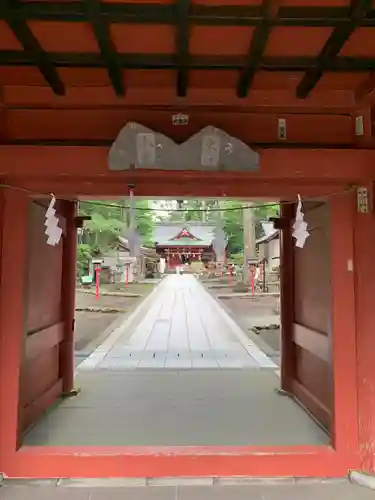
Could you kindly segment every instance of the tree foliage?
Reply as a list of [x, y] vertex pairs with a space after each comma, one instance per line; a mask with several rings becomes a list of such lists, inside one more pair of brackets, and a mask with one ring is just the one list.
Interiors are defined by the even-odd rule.
[[[126, 236], [126, 231], [130, 221], [128, 202], [123, 200], [111, 200], [109, 201], [89, 201], [80, 203], [79, 211], [79, 215], [86, 216], [90, 216], [91, 220], [85, 222], [79, 237], [78, 254], [78, 272], [82, 272], [87, 266], [87, 262], [94, 256], [102, 254], [109, 250], [116, 242], [117, 236]], [[135, 223], [140, 233], [143, 245], [151, 245], [154, 225], [154, 217], [152, 212], [148, 211], [149, 203], [147, 200], [136, 200], [135, 207], [142, 210], [135, 210]]]
[[77, 251], [77, 272], [79, 276], [83, 276], [87, 274], [89, 266], [89, 262], [92, 257], [92, 248], [88, 245], [81, 243], [82, 244], [78, 244]]
[[[244, 236], [243, 209], [241, 208], [249, 205], [243, 201], [235, 200], [226, 200], [220, 203], [220, 207], [228, 210], [223, 212], [223, 226], [228, 238], [228, 249], [231, 254], [239, 254], [243, 252], [244, 248], [244, 244], [243, 240]], [[261, 222], [267, 221], [270, 217], [274, 217], [278, 215], [279, 207], [277, 204], [269, 203], [259, 203], [253, 208], [247, 208], [247, 210], [254, 210], [254, 215], [255, 233], [257, 238], [263, 236], [263, 230], [261, 224]]]

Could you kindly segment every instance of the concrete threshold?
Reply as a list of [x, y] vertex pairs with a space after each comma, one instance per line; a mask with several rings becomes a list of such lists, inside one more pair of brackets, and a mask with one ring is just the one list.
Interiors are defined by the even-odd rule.
[[288, 477], [269, 477], [265, 478], [257, 477], [171, 477], [153, 478], [140, 477], [138, 478], [67, 478], [43, 479], [5, 479], [1, 486], [44, 486], [49, 487], [54, 486], [59, 487], [78, 488], [93, 488], [100, 487], [113, 488], [135, 488], [156, 487], [207, 486], [223, 487], [232, 486], [256, 486], [260, 485], [271, 486], [283, 485], [340, 484], [350, 484], [349, 478], [310, 478]]

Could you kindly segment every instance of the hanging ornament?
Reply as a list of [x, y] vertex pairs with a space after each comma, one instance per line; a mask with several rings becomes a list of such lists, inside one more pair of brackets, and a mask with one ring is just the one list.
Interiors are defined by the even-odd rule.
[[45, 216], [46, 217], [45, 226], [46, 226], [45, 233], [48, 237], [47, 242], [48, 245], [55, 246], [59, 243], [62, 235], [62, 230], [59, 226], [59, 220], [56, 216], [56, 209], [54, 208], [56, 203], [56, 198], [52, 193], [52, 197]]
[[140, 253], [141, 245], [141, 238], [139, 234], [138, 230], [135, 224], [134, 194], [133, 189], [130, 189], [129, 202], [130, 222], [130, 226], [127, 232], [127, 236], [129, 247], [130, 255], [133, 257], [139, 257]]
[[292, 236], [296, 239], [295, 246], [299, 248], [303, 248], [308, 237], [309, 237], [309, 233], [307, 229], [307, 224], [304, 220], [304, 216], [301, 198], [298, 193], [298, 201], [296, 213], [295, 221], [293, 225], [293, 231]]

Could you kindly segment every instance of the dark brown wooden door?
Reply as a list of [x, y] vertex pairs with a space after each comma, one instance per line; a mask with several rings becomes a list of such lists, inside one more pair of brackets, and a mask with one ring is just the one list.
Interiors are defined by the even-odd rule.
[[310, 235], [303, 249], [296, 248], [290, 240], [291, 235], [290, 226], [294, 221], [291, 216], [284, 237], [284, 256], [287, 250], [288, 243], [285, 239], [289, 236], [289, 246], [291, 255], [285, 257], [286, 266], [284, 270], [282, 291], [290, 295], [284, 298], [282, 311], [284, 315], [282, 319], [283, 361], [287, 365], [282, 368], [282, 386], [299, 400], [327, 430], [330, 430], [333, 398], [332, 368], [330, 344], [331, 330], [331, 253], [330, 230], [330, 205], [325, 203], [308, 202], [304, 204], [305, 219], [308, 224]]
[[[32, 425], [45, 410], [59, 398], [62, 392], [62, 382], [60, 366], [60, 350], [64, 335], [62, 299], [63, 247], [63, 237], [57, 246], [46, 245], [47, 237], [45, 233], [45, 215], [48, 202], [41, 201], [30, 202], [27, 259], [27, 272], [25, 277], [24, 342], [23, 362], [21, 367], [20, 402], [20, 428], [22, 432]], [[64, 226], [65, 222], [59, 213], [60, 226]]]

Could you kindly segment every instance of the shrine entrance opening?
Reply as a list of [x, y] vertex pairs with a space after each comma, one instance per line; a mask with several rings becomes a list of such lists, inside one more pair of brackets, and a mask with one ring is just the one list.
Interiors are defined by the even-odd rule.
[[[12, 2], [0, 11], [0, 185], [1, 257], [0, 305], [0, 471], [9, 477], [314, 476], [344, 476], [351, 470], [375, 471], [375, 414], [373, 354], [375, 348], [373, 298], [375, 291], [373, 193], [375, 154], [373, 49], [375, 17], [373, 2], [337, 0], [283, 1], [238, 0], [238, 4], [215, 0], [131, 2], [127, 0], [84, 2], [50, 0]], [[195, 197], [280, 200], [282, 352], [281, 388], [303, 404], [331, 438], [307, 444], [253, 445], [219, 443], [180, 446], [176, 437], [172, 445], [132, 446], [79, 445], [22, 446], [23, 434], [53, 404], [74, 393], [73, 337], [76, 248], [76, 200], [126, 197], [130, 185], [141, 198], [161, 197], [179, 199]], [[44, 211], [52, 192], [60, 202], [56, 206], [64, 237], [57, 246], [46, 248], [44, 237]], [[304, 249], [295, 249], [291, 232], [299, 194], [302, 199], [311, 233]], [[164, 281], [168, 298], [175, 297], [181, 319], [183, 297], [192, 295], [190, 277], [182, 276], [180, 293], [174, 294], [173, 285], [180, 275]], [[245, 397], [250, 384], [242, 384], [243, 391], [226, 383], [234, 399]], [[160, 303], [158, 327], [163, 331], [168, 311]], [[207, 390], [209, 384], [191, 384], [191, 393]], [[56, 429], [60, 427], [59, 410], [50, 414]], [[144, 385], [147, 402], [157, 395]], [[168, 428], [178, 438], [175, 419]], [[278, 411], [264, 413], [273, 422]], [[193, 414], [187, 423], [198, 421], [201, 415]], [[95, 389], [103, 382], [98, 371]], [[126, 126], [125, 142], [119, 137]], [[253, 371], [258, 376], [270, 369]], [[119, 148], [111, 149], [118, 138]]]
[[[61, 243], [54, 247], [46, 244], [44, 220], [48, 201], [36, 200], [29, 204], [28, 242], [26, 334], [22, 350], [26, 353], [21, 367], [19, 444], [33, 447], [80, 446], [288, 446], [329, 445], [333, 402], [331, 373], [332, 365], [329, 349], [331, 316], [330, 299], [331, 276], [330, 263], [330, 200], [328, 195], [325, 202], [303, 200], [310, 235], [304, 248], [295, 248], [289, 234], [297, 206], [290, 201], [281, 203], [282, 211], [289, 210], [290, 218], [284, 213], [276, 224], [284, 224], [281, 237], [285, 252], [293, 257], [293, 269], [285, 268], [282, 255], [282, 353], [281, 367], [250, 337], [223, 311], [209, 283], [201, 285], [193, 275], [167, 277], [135, 312], [135, 316], [126, 320], [78, 366], [74, 387], [80, 387], [80, 393], [68, 399], [64, 398], [67, 376], [72, 374], [66, 355], [66, 318], [56, 313], [64, 311], [60, 301], [68, 298], [62, 286], [64, 273], [69, 270], [68, 236], [69, 202], [60, 202], [56, 205], [64, 235]], [[195, 221], [171, 238], [174, 246], [179, 238], [193, 238], [212, 247], [216, 225], [211, 224], [210, 238], [203, 239], [208, 226]], [[175, 230], [176, 224], [163, 223], [162, 229]], [[293, 311], [293, 323], [284, 315]], [[248, 307], [261, 296], [248, 299]], [[156, 228], [156, 237], [161, 240], [160, 228]], [[309, 417], [296, 403], [307, 409]], [[51, 405], [61, 404], [51, 411]]]
[[[277, 441], [278, 446], [299, 449], [318, 446], [321, 450], [330, 449], [329, 441], [335, 438], [332, 430], [334, 425], [333, 414], [333, 367], [330, 349], [333, 322], [331, 301], [332, 285], [332, 274], [331, 263], [332, 253], [335, 249], [331, 240], [331, 217], [337, 215], [337, 202], [351, 196], [344, 185], [339, 192], [329, 184], [320, 188], [296, 189], [281, 196], [281, 214], [277, 222], [281, 237], [281, 277], [282, 351], [281, 382], [266, 384], [267, 388], [263, 387], [263, 394], [272, 394], [270, 401], [284, 400], [283, 405], [303, 413], [291, 400], [273, 391], [280, 387], [304, 406], [314, 419], [327, 433], [323, 431], [305, 414], [305, 432], [308, 427], [314, 432], [298, 435], [298, 431], [294, 420], [294, 434], [287, 436], [284, 431], [281, 441]], [[71, 360], [68, 355], [69, 347], [64, 330], [70, 317], [57, 318], [61, 323], [60, 333], [47, 349], [47, 344], [40, 339], [47, 337], [53, 339], [43, 328], [38, 330], [38, 342], [36, 342], [35, 329], [29, 332], [33, 335], [25, 341], [38, 345], [38, 352], [31, 352], [31, 348], [26, 347], [27, 357], [22, 371], [25, 375], [21, 378], [20, 393], [21, 408], [20, 413], [22, 426], [18, 430], [21, 444], [23, 431], [30, 430], [30, 424], [35, 424], [23, 443], [28, 447], [21, 446], [20, 451], [25, 450], [46, 454], [51, 449], [58, 450], [60, 446], [69, 445], [72, 452], [79, 446], [95, 446], [96, 453], [100, 454], [101, 446], [126, 445], [126, 433], [118, 434], [97, 429], [95, 433], [99, 440], [87, 434], [88, 440], [77, 438], [77, 430], [83, 421], [86, 428], [87, 418], [71, 422], [70, 432], [61, 419], [66, 409], [58, 409], [40, 419], [42, 413], [59, 400], [68, 384], [73, 388], [71, 377]], [[31, 253], [26, 267], [29, 278], [29, 290], [35, 282], [32, 277], [38, 271], [40, 302], [48, 312], [50, 307], [43, 298], [52, 280], [58, 284], [62, 273], [61, 268], [56, 267], [56, 277], [44, 264], [51, 259], [44, 253], [42, 242], [44, 235], [43, 226], [30, 219], [28, 234], [28, 248], [38, 249]], [[58, 210], [65, 232], [62, 242], [56, 249], [45, 245], [45, 251], [54, 256], [59, 248], [66, 266], [65, 270], [71, 277], [71, 270], [75, 267], [74, 254], [71, 247], [75, 230], [72, 224], [74, 220], [72, 209], [74, 204], [66, 201]], [[294, 201], [300, 193], [302, 194], [306, 219], [311, 233], [304, 248], [300, 249], [294, 247], [291, 232], [296, 212], [296, 205]], [[253, 384], [252, 378], [268, 373], [277, 380], [277, 367], [266, 364], [262, 367], [260, 362], [261, 371], [242, 369], [235, 386], [241, 378], [248, 376], [247, 382], [242, 379], [243, 388], [236, 397], [240, 399]], [[148, 185], [149, 179], [154, 173], [133, 173], [130, 182], [142, 195], [152, 197], [153, 181]], [[265, 413], [257, 413], [263, 427], [267, 419], [271, 419], [273, 428], [277, 430], [272, 439], [280, 432], [282, 422], [273, 417], [280, 412], [272, 407], [272, 402]], [[85, 372], [78, 379], [83, 393], [69, 400], [68, 406], [80, 405], [80, 398], [90, 397], [90, 385], [85, 385]], [[202, 443], [206, 446], [223, 446], [223, 442], [206, 441], [193, 436], [182, 442], [184, 446], [197, 446]], [[207, 308], [199, 314], [199, 302], [189, 304], [188, 326], [196, 314], [206, 317], [213, 313]], [[181, 444], [181, 437], [171, 436], [164, 441], [151, 441], [151, 445], [164, 446], [175, 446]], [[71, 293], [67, 287], [69, 283], [63, 280], [62, 291], [62, 298], [66, 308], [71, 302]], [[193, 177], [188, 190], [193, 195], [196, 188], [198, 195], [202, 196], [202, 189], [198, 189], [197, 174], [187, 174]], [[172, 188], [177, 191], [177, 195], [182, 196], [182, 192], [173, 185], [157, 192], [158, 196], [170, 196]], [[46, 203], [36, 200], [27, 203], [25, 208], [27, 212], [33, 213], [34, 206], [45, 207]], [[28, 387], [34, 386], [32, 376], [38, 377], [38, 397], [31, 396]], [[237, 174], [233, 174], [233, 181], [227, 175], [226, 184], [226, 193], [233, 182], [233, 195], [237, 186]], [[205, 183], [205, 192], [207, 197], [217, 194], [218, 190], [212, 190], [213, 183]], [[159, 319], [165, 321], [173, 307], [167, 300], [164, 306], [164, 317]], [[53, 185], [53, 191], [60, 197], [67, 199], [72, 195], [56, 189], [58, 185]], [[224, 444], [239, 446], [242, 438], [246, 440], [244, 435]], [[100, 370], [93, 370], [91, 377], [95, 377], [95, 384], [99, 383], [101, 375]], [[148, 446], [148, 441], [130, 441], [131, 446]], [[137, 388], [136, 378], [138, 374], [134, 372], [129, 376], [133, 379], [129, 387]], [[17, 189], [7, 188], [6, 196], [20, 195]], [[191, 295], [193, 285], [187, 281], [186, 297]], [[248, 422], [248, 432], [251, 437], [252, 427], [257, 423], [253, 420]], [[107, 196], [115, 196], [116, 192], [113, 188], [105, 192]], [[100, 419], [99, 407], [97, 405], [93, 415]], [[256, 447], [262, 450], [262, 443], [256, 440]], [[54, 370], [53, 380], [45, 377]], [[222, 174], [214, 174], [214, 179], [220, 180]], [[37, 299], [31, 292], [28, 301]], [[267, 446], [272, 446], [272, 441], [267, 436]], [[72, 310], [64, 308], [65, 314], [72, 314]], [[94, 196], [86, 192], [83, 196], [91, 198]], [[265, 197], [267, 193], [264, 189], [259, 194]], [[167, 287], [166, 294], [175, 292]], [[254, 442], [250, 441], [246, 445], [254, 447]], [[34, 305], [33, 310], [35, 315], [38, 307]], [[160, 389], [160, 385], [156, 384], [155, 392]], [[195, 329], [197, 325], [191, 324], [189, 328]], [[285, 421], [292, 422], [290, 415]], [[176, 323], [174, 329], [182, 328]], [[275, 196], [276, 189], [269, 194]], [[161, 303], [154, 306], [159, 310]], [[105, 406], [110, 407], [108, 398]], [[116, 354], [117, 360], [123, 355]], [[52, 385], [53, 391], [46, 390]], [[82, 197], [78, 192], [74, 197]], [[39, 377], [41, 373], [45, 374], [44, 378]], [[236, 405], [232, 403], [231, 408], [235, 409]], [[143, 427], [140, 431], [146, 436]], [[153, 372], [151, 379], [156, 380]], [[173, 320], [169, 326], [173, 329]], [[164, 335], [161, 329], [158, 335]], [[151, 302], [147, 307], [152, 308]], [[148, 414], [152, 416], [151, 409]], [[182, 292], [177, 290], [177, 295]], [[42, 278], [45, 273], [46, 279]]]
[[[137, 194], [151, 199], [155, 190], [158, 197], [193, 195], [212, 198], [222, 193], [221, 181], [225, 177], [225, 195], [244, 199], [277, 197], [277, 191], [281, 200], [281, 213], [278, 222], [281, 235], [281, 276], [282, 348], [281, 388], [299, 401], [331, 436], [333, 447], [339, 435], [336, 430], [337, 414], [333, 411], [334, 403], [335, 366], [330, 348], [341, 302], [340, 295], [334, 294], [336, 266], [330, 265], [335, 254], [340, 258], [332, 233], [335, 221], [341, 221], [351, 198], [350, 188], [343, 184], [339, 186], [329, 182], [320, 186], [286, 184], [281, 193], [279, 183], [271, 189], [255, 181], [250, 185], [245, 179], [255, 179], [254, 174], [169, 173], [169, 178], [177, 181], [172, 184], [156, 184], [155, 180], [164, 176], [162, 172], [140, 171], [117, 175], [116, 184], [103, 186], [95, 182], [72, 183], [41, 179], [37, 181], [18, 181], [16, 187], [4, 188], [4, 220], [6, 233], [12, 234], [12, 245], [17, 245], [18, 262], [25, 262], [21, 268], [3, 268], [3, 279], [20, 310], [29, 312], [34, 319], [21, 343], [22, 358], [18, 402], [17, 442], [20, 447], [15, 453], [16, 464], [30, 453], [38, 463], [44, 463], [44, 457], [59, 456], [61, 446], [66, 446], [62, 462], [54, 461], [53, 470], [73, 470], [68, 458], [78, 449], [95, 450], [95, 456], [99, 457], [105, 447], [121, 444], [121, 434], [100, 432], [77, 443], [77, 433], [73, 430], [83, 424], [87, 428], [87, 418], [71, 422], [71, 432], [60, 433], [64, 428], [63, 415], [68, 415], [67, 411], [61, 408], [40, 419], [43, 412], [74, 388], [71, 327], [74, 306], [76, 233], [74, 203], [67, 201], [56, 206], [64, 232], [62, 240], [56, 248], [43, 244], [44, 236], [43, 214], [47, 204], [31, 193], [54, 192], [57, 198], [95, 198], [100, 191], [103, 199], [126, 194], [126, 185], [136, 186]], [[291, 450], [303, 458], [305, 451], [330, 460], [331, 447], [328, 436], [305, 414], [305, 425], [314, 430], [310, 437], [306, 434], [296, 442], [297, 431], [288, 437], [284, 434], [278, 444], [284, 450]], [[187, 297], [194, 297], [192, 282], [177, 285], [177, 291], [166, 282], [164, 293], [168, 300], [145, 306], [156, 316], [152, 319], [158, 327], [160, 336], [164, 335], [163, 322], [171, 321], [170, 312], [181, 307]], [[224, 321], [216, 319], [217, 325], [210, 325], [214, 304], [207, 305], [199, 296], [198, 302], [188, 303], [189, 315], [182, 309], [176, 312], [177, 323], [170, 322], [172, 330], [178, 331], [181, 327], [180, 319], [194, 332], [198, 326], [197, 317], [206, 318], [206, 327], [220, 332]], [[205, 440], [209, 434], [208, 430], [200, 438], [196, 435], [181, 441], [181, 436], [171, 434], [165, 441], [150, 441], [153, 446], [224, 446], [241, 446], [242, 439], [246, 442], [245, 434], [240, 434], [231, 442]], [[295, 248], [291, 233], [296, 211], [297, 194], [302, 196], [310, 235], [304, 248]], [[262, 377], [268, 374], [279, 380], [274, 373], [278, 369], [269, 365], [260, 370], [240, 370], [241, 388], [236, 397], [238, 401], [248, 398], [252, 377]], [[304, 414], [292, 401], [273, 391], [280, 386], [280, 381], [266, 385], [270, 400]], [[282, 422], [274, 417], [280, 413], [271, 404], [260, 419], [263, 427], [268, 418], [274, 431], [273, 440], [279, 433]], [[160, 381], [153, 372], [143, 401], [152, 401], [150, 387], [156, 384], [152, 394], [157, 394]], [[141, 390], [137, 371], [127, 373], [129, 391]], [[90, 398], [90, 388], [81, 381], [83, 393], [68, 400], [68, 406], [79, 405], [80, 398]], [[101, 370], [93, 370], [90, 375], [92, 389], [104, 383]], [[23, 286], [26, 272], [28, 294], [21, 298], [12, 291], [12, 285]], [[143, 438], [129, 442], [133, 446], [148, 446], [142, 425], [139, 429]], [[61, 281], [61, 310], [58, 306], [58, 296], [50, 291], [53, 282], [59, 290]], [[198, 388], [204, 379], [198, 379], [189, 411], [194, 411], [194, 398], [199, 396]], [[14, 309], [4, 310], [3, 319], [14, 322]], [[247, 441], [249, 449], [262, 450], [262, 442]], [[242, 419], [246, 416], [234, 403], [228, 406]], [[104, 415], [97, 406], [91, 418], [103, 419]], [[238, 383], [235, 374], [223, 370], [232, 380], [220, 383]], [[28, 446], [22, 446], [23, 433], [34, 424], [24, 443]], [[7, 240], [3, 241], [3, 258], [7, 259]], [[247, 423], [249, 436], [256, 419]], [[205, 391], [201, 388], [204, 403], [210, 403]], [[112, 371], [110, 383], [113, 390], [116, 375]], [[49, 320], [49, 315], [59, 310], [63, 313]], [[343, 236], [349, 239], [352, 229], [350, 225]], [[127, 346], [118, 346], [117, 363], [122, 356], [120, 350]], [[23, 225], [13, 223], [13, 218], [20, 220], [25, 217]], [[147, 474], [139, 464], [136, 474]], [[122, 446], [126, 446], [126, 433], [123, 434]], [[290, 416], [282, 421], [290, 423], [294, 422]], [[32, 291], [38, 282], [38, 295]], [[106, 166], [96, 163], [99, 171]], [[273, 446], [268, 435], [267, 446]], [[143, 413], [152, 417], [152, 410]], [[269, 165], [276, 169], [276, 164], [272, 161]], [[220, 404], [215, 413], [220, 416]], [[332, 468], [338, 474], [339, 465]], [[96, 391], [91, 395], [98, 401]], [[163, 372], [167, 380], [170, 373]], [[288, 164], [293, 167], [288, 154]], [[146, 317], [144, 310], [139, 314]], [[231, 434], [221, 432], [220, 436]], [[212, 421], [208, 428], [213, 429]]]
[[[295, 248], [288, 234], [295, 217], [295, 205], [289, 202], [282, 204], [282, 210], [289, 209], [291, 217], [279, 218], [285, 225], [283, 243], [293, 255], [293, 272], [283, 276], [281, 301], [283, 310], [294, 311], [292, 324], [283, 323], [281, 378], [279, 366], [243, 332], [239, 333], [226, 316], [192, 276], [177, 280], [167, 278], [136, 312], [136, 316], [122, 326], [79, 365], [74, 387], [78, 386], [81, 392], [50, 412], [51, 405], [60, 402], [72, 360], [64, 359], [67, 346], [64, 334], [66, 326], [61, 300], [67, 301], [66, 291], [62, 288], [63, 273], [69, 271], [67, 229], [69, 201], [57, 204], [59, 222], [65, 233], [62, 242], [55, 247], [45, 244], [44, 221], [48, 200], [35, 200], [29, 204], [27, 277], [26, 290], [27, 305], [26, 332], [23, 347], [25, 354], [21, 368], [20, 399], [20, 441], [26, 446], [125, 446], [268, 445], [328, 445], [333, 402], [331, 377], [332, 365], [329, 347], [331, 314], [330, 305], [330, 202], [304, 202], [310, 236], [304, 249]], [[208, 226], [194, 222], [170, 239], [173, 246], [181, 238], [194, 239], [211, 246], [216, 226], [210, 225], [210, 238], [203, 239]], [[280, 387], [301, 403], [325, 432], [291, 401], [276, 392]], [[222, 384], [239, 386], [232, 402]], [[178, 426], [171, 432], [171, 423], [186, 419], [184, 430]], [[159, 412], [147, 407], [156, 404], [151, 393], [158, 395]], [[165, 223], [161, 228], [173, 231], [176, 225]], [[200, 424], [188, 415], [198, 411]], [[166, 399], [162, 397], [167, 385], [170, 389]], [[141, 383], [142, 379], [147, 382], [147, 392]], [[156, 229], [156, 238], [161, 239], [160, 230]], [[188, 433], [188, 420], [194, 425]], [[194, 378], [195, 389], [188, 388]], [[226, 414], [225, 409], [229, 405], [232, 411]], [[216, 415], [225, 416], [223, 423]], [[113, 422], [107, 426], [109, 415]]]

